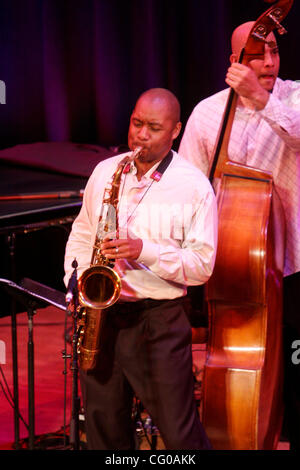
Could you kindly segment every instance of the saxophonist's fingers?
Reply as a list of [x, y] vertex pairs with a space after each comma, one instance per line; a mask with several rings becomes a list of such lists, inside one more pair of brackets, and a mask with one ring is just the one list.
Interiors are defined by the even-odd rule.
[[112, 232], [107, 233], [103, 239], [104, 242], [112, 240], [116, 240], [118, 238], [117, 233], [116, 231], [112, 231]]

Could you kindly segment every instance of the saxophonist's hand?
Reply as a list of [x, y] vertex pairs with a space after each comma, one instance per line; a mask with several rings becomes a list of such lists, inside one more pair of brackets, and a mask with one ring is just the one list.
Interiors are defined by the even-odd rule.
[[104, 239], [101, 245], [101, 253], [109, 259], [118, 259], [125, 258], [129, 260], [136, 260], [139, 256], [142, 250], [143, 244], [143, 240], [134, 236], [130, 237], [130, 233], [122, 232], [124, 233], [119, 232], [118, 235], [115, 233], [108, 234]]

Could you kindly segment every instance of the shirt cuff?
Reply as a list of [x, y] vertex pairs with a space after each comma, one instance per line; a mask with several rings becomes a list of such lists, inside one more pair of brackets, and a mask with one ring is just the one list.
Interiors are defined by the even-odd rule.
[[143, 240], [143, 245], [142, 250], [139, 256], [136, 261], [145, 265], [149, 267], [150, 266], [156, 263], [159, 257], [159, 251], [160, 253], [159, 245], [148, 240]]

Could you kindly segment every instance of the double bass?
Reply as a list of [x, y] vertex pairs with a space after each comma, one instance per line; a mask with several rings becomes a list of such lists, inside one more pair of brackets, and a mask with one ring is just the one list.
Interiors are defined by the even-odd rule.
[[[282, 207], [270, 173], [231, 161], [228, 155], [228, 146], [237, 103], [237, 94], [231, 88], [217, 141], [209, 180], [220, 181], [217, 194], [219, 221], [219, 237], [215, 268], [212, 276], [206, 285], [206, 297], [209, 319], [209, 335], [207, 343], [207, 353], [203, 376], [203, 402], [202, 415], [203, 423], [214, 449], [249, 450], [276, 449], [280, 435], [283, 412], [282, 396], [283, 378], [282, 355], [282, 286], [285, 245], [285, 221]], [[257, 19], [252, 28], [240, 57], [240, 63], [247, 64], [256, 55], [263, 55], [267, 36], [276, 28], [281, 33], [285, 31], [280, 24], [291, 8], [293, 0], [279, 0]]]

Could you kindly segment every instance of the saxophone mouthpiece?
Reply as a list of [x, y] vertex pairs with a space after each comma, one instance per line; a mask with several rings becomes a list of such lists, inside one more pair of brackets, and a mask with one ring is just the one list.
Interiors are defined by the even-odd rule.
[[143, 147], [139, 146], [135, 148], [132, 152], [131, 157], [130, 157], [132, 161], [136, 158], [139, 158], [139, 155], [143, 149]]

